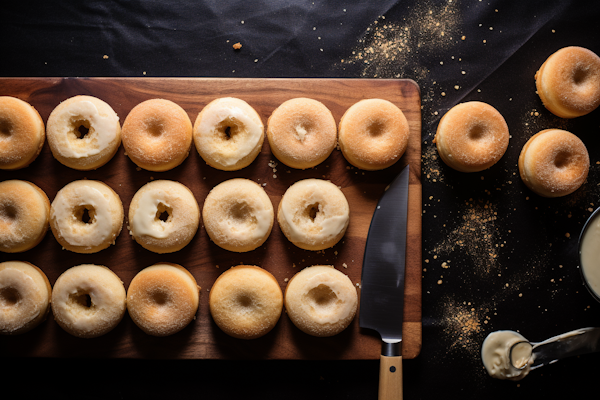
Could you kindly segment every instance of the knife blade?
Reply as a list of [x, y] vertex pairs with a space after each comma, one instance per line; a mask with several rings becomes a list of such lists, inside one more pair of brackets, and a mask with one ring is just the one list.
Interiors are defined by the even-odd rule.
[[366, 242], [361, 279], [361, 294], [359, 320], [359, 327], [375, 330], [381, 335], [382, 349], [380, 358], [379, 399], [401, 399], [403, 395], [402, 378], [402, 326], [403, 318], [408, 202], [409, 182], [409, 168], [408, 164], [386, 189], [378, 203], [373, 215]]

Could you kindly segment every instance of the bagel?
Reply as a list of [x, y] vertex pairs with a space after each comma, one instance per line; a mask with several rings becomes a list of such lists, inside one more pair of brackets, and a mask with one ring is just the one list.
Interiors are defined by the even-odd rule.
[[575, 135], [567, 131], [556, 129], [547, 129], [539, 132], [530, 138], [521, 151], [518, 161], [518, 165], [521, 178], [528, 188], [543, 197], [558, 197], [570, 194], [577, 190], [586, 180], [590, 164], [588, 152], [583, 142]]
[[59, 162], [68, 167], [79, 170], [91, 170], [99, 168], [111, 160], [116, 153], [121, 143], [121, 129], [118, 116], [108, 104], [97, 98], [90, 96], [74, 96], [60, 103], [51, 113], [47, 122], [47, 138], [52, 154]]
[[250, 165], [260, 152], [264, 141], [264, 127], [258, 113], [247, 103], [240, 99], [228, 97], [214, 100], [204, 107], [198, 116], [194, 124], [193, 134], [195, 146], [199, 154], [208, 165], [219, 170], [230, 171], [238, 170]]
[[288, 283], [285, 293], [285, 307], [288, 315], [295, 326], [304, 332], [312, 336], [325, 337], [336, 335], [345, 330], [352, 321], [356, 313], [358, 301], [357, 290], [347, 276], [331, 266], [321, 266], [317, 265], [305, 268], [293, 276]]
[[489, 168], [498, 162], [506, 151], [509, 141], [509, 131], [506, 122], [500, 113], [492, 106], [482, 102], [472, 101], [459, 104], [450, 109], [439, 122], [434, 140], [441, 159], [450, 167], [461, 172], [478, 172]]
[[192, 125], [189, 117], [185, 110], [175, 103], [164, 99], [151, 99], [136, 105], [128, 114], [123, 124], [123, 143], [127, 156], [139, 167], [147, 170], [160, 172], [170, 170], [181, 164], [189, 156], [192, 140]]
[[332, 247], [339, 242], [344, 235], [349, 223], [349, 206], [346, 198], [341, 190], [331, 182], [318, 179], [306, 179], [295, 183], [286, 190], [279, 204], [277, 218], [281, 230], [290, 242], [299, 247], [306, 250], [321, 250]]
[[7, 335], [15, 335], [24, 333], [34, 328], [45, 320], [50, 309], [50, 305], [52, 289], [49, 280], [42, 270], [30, 263], [18, 261], [9, 261], [0, 263], [0, 334]]
[[354, 104], [346, 111], [340, 120], [338, 142], [343, 155], [349, 163], [361, 169], [368, 170], [379, 170], [390, 167], [400, 159], [407, 149], [409, 137], [409, 127], [407, 119], [399, 108], [389, 101], [380, 99], [365, 99]]
[[0, 183], [0, 251], [10, 253], [27, 251], [40, 243], [45, 236], [49, 226], [50, 202], [45, 192], [36, 185], [30, 182], [19, 180], [7, 180]]
[[239, 252], [245, 252], [253, 250], [262, 245], [270, 235], [274, 220], [274, 213], [272, 204], [268, 196], [262, 187], [253, 181], [241, 178], [235, 178], [221, 183], [212, 189], [205, 200], [202, 212], [204, 226], [211, 240], [220, 247], [230, 251]]
[[267, 122], [267, 135], [271, 150], [275, 157], [290, 168], [305, 169], [313, 167], [319, 164], [329, 157], [336, 145], [337, 137], [337, 127], [331, 111], [323, 104], [317, 100], [305, 98], [294, 98], [283, 103], [273, 111]]
[[574, 46], [570, 46], [561, 49], [552, 54], [542, 65], [535, 75], [537, 92], [545, 107], [554, 114], [562, 118], [573, 118], [585, 115], [595, 110], [600, 104], [600, 57], [593, 52], [585, 48]]
[[43, 120], [35, 108], [28, 103], [20, 99], [8, 96], [0, 96], [0, 169], [9, 170], [14, 170], [26, 167], [35, 160], [42, 150], [46, 135]]

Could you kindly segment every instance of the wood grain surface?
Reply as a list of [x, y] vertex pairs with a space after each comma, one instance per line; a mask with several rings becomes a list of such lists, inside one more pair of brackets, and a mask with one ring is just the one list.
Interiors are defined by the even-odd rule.
[[132, 240], [127, 229], [127, 217], [123, 229], [114, 246], [95, 254], [85, 255], [62, 250], [50, 231], [39, 245], [30, 251], [18, 254], [0, 253], [0, 261], [17, 260], [29, 261], [43, 269], [52, 284], [69, 267], [85, 263], [105, 265], [115, 271], [127, 287], [138, 271], [157, 262], [173, 262], [184, 266], [193, 274], [200, 286], [200, 306], [195, 320], [182, 331], [169, 337], [159, 338], [146, 335], [126, 316], [116, 328], [104, 336], [93, 339], [79, 339], [64, 332], [49, 314], [48, 320], [32, 331], [16, 337], [0, 337], [0, 352], [3, 356], [38, 357], [245, 359], [378, 359], [380, 355], [380, 339], [377, 333], [359, 328], [357, 316], [347, 330], [334, 337], [325, 338], [312, 337], [298, 330], [284, 313], [274, 330], [261, 338], [249, 341], [234, 339], [221, 332], [210, 317], [207, 295], [216, 278], [229, 267], [241, 264], [258, 265], [273, 273], [284, 291], [288, 279], [302, 268], [317, 264], [331, 265], [347, 274], [359, 290], [364, 248], [372, 214], [384, 189], [406, 164], [410, 164], [410, 178], [403, 356], [409, 359], [418, 356], [421, 346], [421, 115], [419, 87], [411, 80], [321, 79], [231, 79], [209, 78], [0, 78], [0, 95], [15, 96], [32, 104], [40, 113], [45, 123], [53, 109], [62, 101], [74, 95], [84, 94], [98, 97], [113, 107], [122, 122], [133, 107], [143, 101], [154, 98], [165, 98], [175, 102], [185, 109], [193, 123], [203, 107], [215, 98], [231, 96], [243, 99], [256, 109], [265, 124], [272, 111], [285, 100], [297, 97], [308, 97], [321, 101], [331, 110], [337, 123], [348, 107], [363, 98], [381, 98], [389, 100], [402, 109], [410, 125], [409, 148], [397, 164], [383, 171], [366, 172], [352, 167], [338, 149], [320, 166], [306, 170], [294, 170], [279, 162], [274, 169], [269, 164], [277, 159], [271, 154], [266, 138], [260, 155], [248, 168], [233, 172], [220, 171], [207, 166], [193, 147], [182, 165], [170, 171], [160, 173], [141, 170], [127, 158], [122, 147], [108, 164], [94, 171], [82, 172], [67, 168], [54, 159], [46, 143], [36, 162], [19, 171], [0, 171], [0, 180], [19, 179], [32, 181], [43, 189], [52, 201], [58, 190], [71, 181], [87, 178], [100, 180], [111, 186], [120, 196], [127, 216], [130, 202], [138, 188], [153, 179], [177, 180], [191, 189], [201, 208], [208, 192], [220, 182], [237, 177], [249, 178], [263, 185], [276, 210], [284, 191], [296, 181], [308, 178], [329, 179], [341, 188], [350, 203], [350, 224], [344, 239], [333, 248], [318, 252], [305, 251], [295, 247], [283, 235], [276, 222], [269, 238], [262, 247], [247, 253], [233, 253], [220, 248], [210, 241], [202, 225], [189, 245], [177, 253], [159, 255], [146, 250]]

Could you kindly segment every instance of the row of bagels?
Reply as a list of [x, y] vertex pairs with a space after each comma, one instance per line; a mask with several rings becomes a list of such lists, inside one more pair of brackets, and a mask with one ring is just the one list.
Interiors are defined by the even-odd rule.
[[91, 170], [99, 168], [113, 158], [122, 142], [127, 156], [140, 168], [158, 172], [173, 169], [187, 158], [193, 143], [204, 162], [217, 169], [227, 171], [239, 170], [250, 165], [261, 151], [266, 133], [272, 153], [287, 166], [298, 169], [311, 168], [323, 162], [338, 144], [347, 160], [356, 167], [367, 170], [379, 170], [393, 165], [406, 151], [409, 135], [409, 125], [402, 111], [391, 102], [381, 99], [366, 99], [358, 102], [347, 109], [338, 126], [330, 110], [321, 102], [308, 98], [294, 98], [284, 102], [271, 113], [266, 130], [259, 115], [245, 100], [231, 97], [218, 98], [206, 105], [192, 124], [187, 112], [179, 105], [167, 99], [150, 99], [140, 103], [130, 110], [121, 127], [119, 118], [111, 106], [97, 97], [79, 95], [66, 99], [53, 109], [45, 126], [38, 112], [28, 102], [9, 96], [0, 97], [0, 118], [6, 121], [6, 138], [0, 151], [0, 169], [18, 169], [28, 166], [41, 151], [46, 137], [52, 154], [61, 163], [76, 170]]

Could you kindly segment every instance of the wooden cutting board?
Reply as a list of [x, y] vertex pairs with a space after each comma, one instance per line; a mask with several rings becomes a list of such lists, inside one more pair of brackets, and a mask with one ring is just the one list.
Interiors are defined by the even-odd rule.
[[32, 181], [43, 189], [52, 201], [58, 190], [71, 181], [85, 178], [104, 181], [120, 195], [127, 216], [130, 201], [137, 190], [151, 179], [167, 179], [179, 181], [191, 189], [201, 208], [208, 191], [221, 182], [239, 176], [262, 183], [276, 210], [284, 191], [296, 181], [308, 178], [327, 179], [341, 187], [350, 204], [350, 225], [344, 238], [334, 248], [318, 252], [305, 251], [295, 247], [283, 235], [276, 223], [269, 238], [263, 246], [251, 252], [238, 254], [223, 250], [210, 241], [202, 225], [189, 245], [177, 253], [161, 255], [147, 251], [131, 239], [127, 229], [127, 220], [114, 246], [93, 255], [76, 254], [62, 249], [50, 232], [36, 248], [20, 254], [0, 253], [0, 261], [17, 260], [29, 261], [43, 269], [53, 285], [61, 273], [70, 267], [85, 263], [105, 265], [117, 273], [127, 288], [138, 271], [157, 262], [173, 262], [183, 265], [193, 274], [201, 288], [199, 310], [195, 321], [182, 331], [170, 337], [158, 338], [146, 335], [126, 316], [114, 330], [102, 337], [93, 339], [78, 339], [64, 332], [50, 316], [40, 327], [20, 336], [0, 338], [0, 352], [3, 356], [194, 359], [379, 359], [380, 339], [377, 333], [359, 328], [357, 316], [347, 330], [335, 337], [317, 338], [305, 334], [295, 327], [284, 312], [276, 328], [262, 338], [249, 341], [235, 339], [223, 334], [211, 319], [208, 304], [209, 290], [218, 276], [229, 267], [241, 264], [258, 265], [271, 272], [284, 290], [289, 279], [302, 268], [317, 264], [333, 265], [349, 276], [359, 289], [364, 248], [372, 214], [384, 189], [406, 164], [410, 164], [410, 179], [403, 354], [405, 358], [416, 358], [421, 348], [421, 115], [419, 87], [410, 80], [320, 79], [137, 78], [0, 78], [0, 95], [10, 95], [29, 102], [39, 111], [44, 121], [60, 102], [75, 95], [84, 94], [98, 97], [113, 107], [122, 122], [133, 107], [143, 101], [154, 98], [165, 98], [175, 102], [185, 109], [193, 123], [203, 107], [215, 98], [231, 96], [243, 99], [256, 109], [265, 124], [272, 111], [286, 100], [297, 97], [308, 97], [321, 101], [331, 110], [337, 123], [348, 107], [364, 98], [383, 98], [395, 103], [404, 113], [410, 125], [409, 148], [397, 164], [383, 171], [368, 172], [352, 167], [338, 149], [320, 166], [306, 170], [294, 170], [281, 163], [271, 168], [276, 159], [271, 153], [266, 138], [261, 154], [248, 168], [233, 172], [220, 171], [207, 166], [194, 148], [182, 165], [170, 171], [160, 173], [141, 170], [127, 158], [122, 147], [109, 163], [95, 171], [83, 172], [67, 168], [54, 159], [46, 143], [39, 158], [27, 168], [17, 171], [0, 171], [0, 180], [19, 179]]

